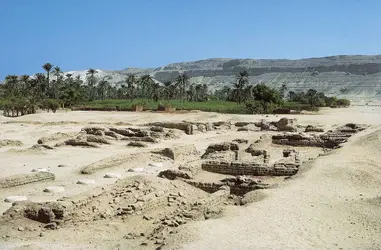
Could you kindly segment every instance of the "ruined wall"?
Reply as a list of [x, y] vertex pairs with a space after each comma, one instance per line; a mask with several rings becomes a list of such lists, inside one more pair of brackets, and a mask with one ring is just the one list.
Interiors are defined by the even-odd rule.
[[271, 166], [271, 167], [266, 164], [254, 163], [241, 162], [235, 161], [231, 162], [221, 161], [207, 161], [202, 164], [202, 169], [206, 171], [223, 174], [238, 175], [243, 175], [266, 176], [290, 176], [295, 174], [298, 170], [299, 164], [291, 163], [281, 163], [284, 165]]
[[206, 205], [209, 206], [215, 206], [219, 205], [224, 201], [227, 199], [231, 192], [230, 188], [227, 186], [221, 186], [218, 191], [215, 192], [210, 195], [209, 199], [206, 200]]
[[249, 186], [243, 185], [228, 185], [225, 183], [215, 183], [201, 182], [195, 181], [183, 180], [187, 183], [204, 191], [210, 193], [215, 193], [225, 186], [230, 188], [228, 189], [230, 189], [229, 193], [237, 195], [243, 195], [247, 193], [248, 192], [258, 189], [262, 189], [262, 188], [259, 184], [258, 186], [254, 185]]
[[38, 172], [36, 173], [24, 174], [14, 175], [0, 179], [0, 188], [8, 188], [17, 186], [24, 185], [35, 182], [45, 181], [50, 180], [54, 180], [56, 176], [52, 173], [48, 172]]

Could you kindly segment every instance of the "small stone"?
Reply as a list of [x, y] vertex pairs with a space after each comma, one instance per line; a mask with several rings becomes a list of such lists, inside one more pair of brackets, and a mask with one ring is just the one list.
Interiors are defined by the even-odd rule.
[[152, 220], [152, 217], [144, 215], [143, 218], [143, 219], [148, 220]]
[[141, 173], [139, 172], [144, 172], [144, 168], [132, 168], [127, 170], [129, 171], [127, 172], [136, 172]]
[[24, 228], [21, 226], [19, 226], [18, 229], [18, 231], [24, 231]]
[[147, 246], [149, 244], [146, 242], [142, 242], [141, 245], [143, 246]]
[[48, 187], [44, 188], [43, 192], [52, 193], [56, 193], [63, 192], [65, 191], [64, 187], [54, 186], [50, 186], [52, 187]]
[[163, 168], [163, 163], [159, 162], [152, 162], [154, 163], [149, 163], [148, 166], [161, 168], [162, 166]]
[[49, 223], [44, 226], [44, 228], [53, 230], [56, 229], [57, 229], [57, 224], [54, 222], [50, 223]]
[[11, 203], [18, 201], [23, 201], [27, 200], [27, 197], [25, 196], [8, 196], [10, 197], [6, 197], [4, 200], [4, 202]]
[[45, 168], [36, 168], [38, 169], [33, 169], [32, 172], [47, 172], [47, 169]]
[[140, 232], [140, 236], [144, 237], [145, 235], [146, 234], [142, 232], [141, 234]]
[[86, 185], [90, 185], [95, 184], [95, 180], [91, 179], [81, 179], [83, 180], [79, 180], [78, 179], [77, 184]]
[[42, 232], [40, 232], [39, 236], [42, 237], [44, 236], [44, 233]]
[[104, 178], [119, 178], [117, 179], [121, 178], [121, 174], [117, 173], [106, 173], [104, 176]]
[[122, 238], [127, 239], [133, 239], [133, 236], [129, 234], [127, 235], [126, 235]]

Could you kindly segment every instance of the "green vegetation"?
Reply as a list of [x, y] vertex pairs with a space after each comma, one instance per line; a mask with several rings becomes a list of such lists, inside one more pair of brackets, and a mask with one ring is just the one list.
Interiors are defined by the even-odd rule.
[[159, 105], [171, 107], [175, 108], [177, 110], [200, 110], [210, 112], [229, 113], [246, 114], [247, 110], [245, 105], [239, 105], [235, 102], [224, 101], [220, 100], [213, 100], [202, 102], [196, 102], [177, 100], [172, 100], [157, 102], [153, 100], [135, 99], [131, 101], [123, 99], [107, 99], [103, 101], [98, 100], [87, 102], [83, 105], [77, 107], [77, 109], [84, 110], [97, 110], [101, 111], [114, 110], [119, 110], [124, 111], [131, 110], [134, 105], [138, 104], [143, 105], [145, 110], [157, 110]]
[[19, 77], [14, 75], [7, 75], [4, 84], [0, 85], [0, 107], [3, 111], [5, 116], [16, 117], [22, 115], [35, 113], [37, 109], [41, 109], [54, 112], [61, 107], [83, 110], [116, 110], [125, 111], [135, 109], [144, 109], [169, 111], [174, 109], [179, 110], [198, 110], [225, 113], [249, 114], [258, 113], [271, 113], [278, 108], [300, 110], [304, 109], [313, 110], [323, 106], [336, 107], [350, 106], [349, 100], [329, 97], [312, 89], [298, 93], [291, 91], [287, 94], [287, 87], [284, 83], [280, 89], [273, 88], [263, 84], [252, 85], [249, 81], [249, 74], [245, 71], [239, 73], [232, 85], [213, 92], [208, 90], [207, 84], [193, 84], [185, 73], [179, 75], [171, 81], [159, 83], [149, 75], [138, 76], [133, 74], [126, 75], [125, 84], [114, 86], [109, 83], [111, 76], [99, 77], [96, 69], [88, 69], [85, 79], [69, 74], [63, 75], [61, 68], [46, 62], [42, 67], [46, 74], [38, 73], [33, 76], [24, 75]]

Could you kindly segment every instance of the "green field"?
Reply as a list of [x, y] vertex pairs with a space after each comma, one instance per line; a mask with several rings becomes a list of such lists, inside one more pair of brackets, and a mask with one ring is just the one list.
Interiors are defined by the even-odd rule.
[[137, 99], [133, 100], [113, 99], [109, 99], [105, 100], [97, 100], [86, 103], [75, 108], [81, 110], [117, 110], [116, 106], [120, 110], [131, 110], [133, 105], [139, 104], [143, 104], [145, 110], [157, 110], [159, 104], [167, 106], [169, 105], [177, 110], [198, 110], [210, 112], [229, 113], [234, 113], [243, 114], [248, 113], [244, 104], [239, 105], [234, 102], [218, 101], [196, 102], [192, 102], [177, 100], [172, 100], [155, 102], [151, 100]]
[[[167, 106], [169, 105], [177, 110], [199, 110], [207, 112], [213, 112], [235, 114], [246, 114], [249, 112], [244, 104], [239, 104], [235, 102], [230, 102], [224, 101], [214, 100], [203, 102], [193, 102], [177, 100], [172, 100], [155, 102], [151, 100], [143, 99], [128, 100], [120, 99], [108, 99], [104, 100], [98, 100], [87, 102], [74, 108], [77, 110], [87, 110], [110, 111], [114, 111], [118, 110], [123, 111], [127, 111], [132, 109], [133, 105], [139, 104], [143, 104], [145, 110], [157, 110], [159, 104]], [[285, 102], [281, 107], [299, 110], [305, 109], [305, 110], [309, 109], [309, 105], [291, 102]]]

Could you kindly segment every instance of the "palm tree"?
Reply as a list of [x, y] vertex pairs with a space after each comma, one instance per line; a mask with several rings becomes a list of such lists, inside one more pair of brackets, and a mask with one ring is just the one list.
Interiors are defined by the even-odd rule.
[[155, 102], [159, 102], [158, 101], [160, 98], [160, 91], [161, 87], [159, 83], [153, 83], [152, 86], [152, 98]]
[[22, 92], [23, 96], [27, 96], [28, 94], [29, 85], [30, 77], [29, 75], [23, 75], [20, 77], [20, 81], [22, 84]]
[[14, 75], [7, 75], [5, 79], [4, 87], [5, 91], [5, 95], [6, 97], [17, 96], [18, 94], [18, 82], [19, 84], [18, 76]]
[[171, 81], [166, 81], [162, 84], [164, 84], [165, 98], [168, 100], [172, 98], [173, 98], [174, 90], [174, 86], [173, 86]]
[[130, 73], [126, 79], [127, 87], [127, 94], [128, 98], [132, 100], [133, 99], [135, 98], [135, 85], [137, 81], [136, 76], [137, 75], [133, 74]]
[[208, 99], [208, 86], [207, 84], [203, 84], [201, 90], [202, 99], [203, 101], [207, 101]]
[[36, 73], [35, 76], [35, 82], [37, 89], [36, 88], [37, 93], [36, 94], [39, 98], [43, 98], [46, 94], [47, 86], [47, 76], [41, 73]]
[[182, 101], [184, 101], [185, 93], [187, 86], [188, 88], [189, 82], [189, 77], [184, 73], [180, 75], [176, 78], [176, 83], [177, 83], [179, 87], [180, 85], [180, 92]]
[[187, 92], [187, 100], [192, 102], [193, 101], [195, 100], [196, 93], [194, 92], [196, 92], [194, 84], [192, 84], [189, 86], [189, 90], [185, 92]]
[[244, 98], [243, 93], [245, 91], [243, 91], [249, 83], [248, 76], [249, 76], [246, 70], [242, 72], [239, 72], [238, 76], [236, 77], [236, 81], [237, 82], [233, 83], [236, 100], [239, 104], [243, 101]]
[[141, 77], [140, 80], [142, 95], [143, 99], [144, 97], [148, 97], [150, 96], [151, 88], [154, 82], [152, 77], [150, 75], [146, 74]]
[[98, 87], [98, 94], [101, 98], [103, 101], [105, 98], [105, 97], [109, 91], [109, 87], [111, 86], [108, 81], [104, 78], [99, 82]]
[[202, 91], [202, 86], [201, 84], [197, 84], [195, 87], [195, 100], [198, 101], [202, 100], [202, 96], [201, 89]]
[[47, 89], [49, 89], [50, 79], [50, 73], [53, 67], [53, 65], [49, 63], [45, 63], [42, 67], [46, 72], [47, 74]]
[[56, 66], [57, 67], [54, 67], [53, 71], [53, 75], [56, 76], [56, 82], [58, 82], [62, 73], [63, 73], [60, 67]]
[[94, 69], [91, 68], [87, 70], [86, 75], [86, 81], [88, 85], [89, 89], [89, 95], [90, 99], [94, 99], [95, 97], [95, 92], [94, 94], [95, 88], [95, 87], [97, 80], [96, 73], [97, 75], [98, 71]]
[[52, 94], [53, 98], [56, 98], [57, 94], [57, 88], [58, 90], [61, 83], [62, 78], [61, 74], [63, 73], [60, 67], [57, 66], [53, 68], [53, 74], [56, 78], [55, 83], [53, 79], [52, 86]]

